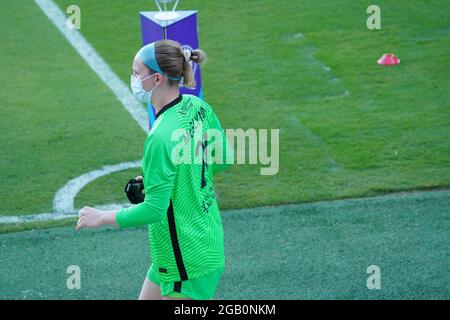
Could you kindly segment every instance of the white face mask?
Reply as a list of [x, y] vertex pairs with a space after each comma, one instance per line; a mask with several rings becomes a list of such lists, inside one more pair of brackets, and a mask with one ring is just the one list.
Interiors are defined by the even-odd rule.
[[141, 80], [137, 77], [133, 75], [131, 75], [131, 87], [133, 94], [135, 98], [144, 103], [151, 103], [151, 99], [152, 93], [156, 87], [155, 86], [152, 90], [148, 91], [145, 90], [142, 85], [142, 81], [143, 81], [157, 74], [155, 73]]

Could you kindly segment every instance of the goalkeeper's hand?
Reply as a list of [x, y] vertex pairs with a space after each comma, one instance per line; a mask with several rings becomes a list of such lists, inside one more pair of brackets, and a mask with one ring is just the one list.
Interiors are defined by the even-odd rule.
[[136, 204], [143, 202], [145, 197], [143, 180], [142, 176], [139, 176], [134, 179], [130, 179], [127, 183], [124, 190], [128, 198], [131, 203]]

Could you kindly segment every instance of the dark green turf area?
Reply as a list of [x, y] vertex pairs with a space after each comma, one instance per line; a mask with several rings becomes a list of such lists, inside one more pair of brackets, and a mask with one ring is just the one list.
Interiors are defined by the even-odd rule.
[[[227, 261], [225, 271], [217, 291], [216, 299], [448, 299], [450, 295], [450, 279], [449, 274], [450, 190], [425, 192], [403, 193], [378, 197], [227, 211], [223, 212]], [[125, 230], [105, 229], [75, 232], [72, 226], [47, 230], [22, 232], [0, 236], [0, 299], [136, 299], [149, 264], [147, 236], [145, 228]], [[81, 290], [66, 289], [66, 267], [77, 264], [81, 270]], [[366, 288], [367, 268], [372, 264], [381, 268], [381, 290], [370, 290]]]

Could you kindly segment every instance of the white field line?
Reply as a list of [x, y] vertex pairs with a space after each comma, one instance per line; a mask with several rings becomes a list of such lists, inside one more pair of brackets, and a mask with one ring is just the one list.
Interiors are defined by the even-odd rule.
[[63, 187], [57, 192], [54, 198], [53, 203], [53, 208], [54, 212], [61, 213], [69, 213], [75, 211], [74, 200], [76, 196], [82, 188], [94, 180], [100, 177], [116, 172], [124, 170], [131, 168], [138, 168], [142, 165], [140, 159], [139, 161], [122, 163], [115, 165], [109, 165], [105, 166], [100, 169], [89, 172], [82, 175], [71, 180]]
[[[305, 46], [301, 49], [305, 51], [305, 56], [309, 59], [311, 63], [316, 64], [318, 68], [326, 72], [330, 77], [330, 81], [334, 82], [338, 84], [342, 87], [342, 92], [337, 94], [331, 95], [325, 96], [327, 95], [311, 96], [305, 97], [306, 100], [313, 100], [317, 101], [324, 100], [331, 100], [343, 98], [347, 97], [351, 95], [350, 91], [345, 88], [342, 83], [341, 79], [334, 75], [331, 68], [323, 62], [316, 57], [316, 48], [310, 45], [309, 46]], [[304, 38], [304, 34], [300, 32], [290, 35], [286, 35], [282, 36], [282, 40], [287, 41], [291, 41], [298, 42], [301, 44]]]
[[[246, 208], [222, 211], [223, 217], [232, 217], [238, 215], [244, 215], [251, 212], [256, 212], [261, 215], [266, 214], [273, 214], [273, 209], [284, 210], [298, 207], [300, 205], [306, 207], [313, 206], [319, 204], [326, 204], [334, 208], [344, 206], [350, 201], [353, 202], [369, 202], [382, 199], [382, 200], [387, 201], [394, 198], [400, 198], [407, 199], [418, 196], [423, 196], [423, 199], [433, 199], [436, 194], [440, 194], [450, 198], [450, 189], [443, 189], [439, 190], [425, 190], [403, 191], [395, 192], [374, 196], [366, 196], [355, 198], [349, 198], [309, 202], [294, 204], [287, 204], [271, 206], [263, 206], [251, 208]], [[0, 217], [0, 223], [15, 223], [40, 221], [57, 220], [75, 217], [78, 216], [78, 212], [74, 212], [69, 214], [53, 213], [49, 213], [35, 214], [23, 216], [16, 216]], [[130, 202], [122, 204], [115, 204], [100, 206], [95, 207], [101, 210], [113, 210], [131, 206]]]
[[[76, 196], [81, 189], [88, 184], [98, 178], [116, 172], [132, 168], [137, 168], [141, 166], [141, 160], [133, 162], [127, 162], [114, 165], [108, 165], [96, 170], [91, 171], [71, 180], [56, 193], [53, 202], [53, 208], [54, 212], [50, 213], [43, 213], [15, 216], [0, 216], [0, 223], [6, 223], [4, 224], [42, 221], [57, 220], [68, 218], [78, 215], [78, 211], [75, 209], [74, 202]], [[115, 204], [100, 206], [95, 207], [101, 210], [115, 210], [130, 205], [129, 203], [127, 204]]]
[[[333, 74], [332, 69], [316, 57], [316, 47], [309, 45], [305, 45], [301, 43], [305, 37], [303, 33], [299, 32], [292, 35], [284, 35], [281, 40], [298, 42], [301, 47], [301, 49], [309, 63], [318, 69], [322, 70], [330, 76], [330, 81], [338, 84], [342, 90], [342, 92], [334, 95], [325, 95], [307, 96], [301, 99], [312, 101], [334, 100], [349, 97], [350, 95], [350, 91], [346, 89], [341, 80]], [[300, 118], [291, 116], [287, 119], [287, 123], [291, 124], [304, 133], [307, 139], [311, 141], [315, 145], [319, 146], [324, 149], [324, 155], [330, 171], [334, 172], [338, 172], [343, 170], [342, 166], [333, 158], [331, 151], [329, 147], [322, 138], [301, 122]]]
[[[0, 224], [25, 223], [30, 222], [52, 221], [66, 219], [76, 217], [78, 216], [78, 211], [72, 211], [74, 212], [64, 213], [58, 212], [46, 213], [28, 214], [16, 216], [4, 216], [0, 217]], [[111, 210], [117, 210], [125, 207], [129, 207], [131, 203], [124, 203], [122, 204], [112, 204], [106, 205], [96, 206], [96, 209], [108, 211]]]
[[[132, 95], [127, 85], [124, 84], [95, 50], [84, 38], [78, 30], [68, 28], [66, 23], [67, 17], [52, 0], [35, 0], [35, 2], [74, 48], [92, 69], [112, 92], [143, 130], [148, 134], [148, 117], [146, 111], [138, 101]], [[138, 161], [123, 163], [115, 165], [105, 166], [103, 168], [89, 172], [71, 180], [57, 192], [53, 201], [54, 212], [50, 213], [42, 213], [14, 216], [6, 216], [0, 217], [0, 223], [17, 223], [56, 220], [58, 220], [79, 215], [74, 206], [74, 200], [78, 192], [89, 183], [98, 178], [105, 175], [130, 168], [140, 167], [142, 161]], [[121, 208], [130, 204], [112, 204], [105, 206], [99, 206], [98, 208], [104, 210], [111, 210]]]
[[51, 0], [35, 0], [35, 2], [42, 10], [49, 19], [57, 28], [80, 55], [105, 84], [108, 87], [145, 132], [148, 132], [148, 116], [145, 110], [139, 102], [134, 97], [129, 90], [129, 86], [124, 84], [95, 50], [84, 38], [78, 30], [74, 29], [69, 29], [66, 24], [67, 18], [57, 5]]

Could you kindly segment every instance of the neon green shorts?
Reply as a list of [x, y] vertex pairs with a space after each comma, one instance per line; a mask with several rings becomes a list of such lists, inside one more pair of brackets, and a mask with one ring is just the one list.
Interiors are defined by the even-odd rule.
[[151, 265], [148, 271], [147, 276], [149, 279], [160, 287], [162, 296], [181, 298], [189, 298], [197, 300], [209, 300], [213, 298], [220, 279], [223, 272], [223, 268], [198, 278], [177, 282], [169, 282], [159, 281], [155, 275]]

